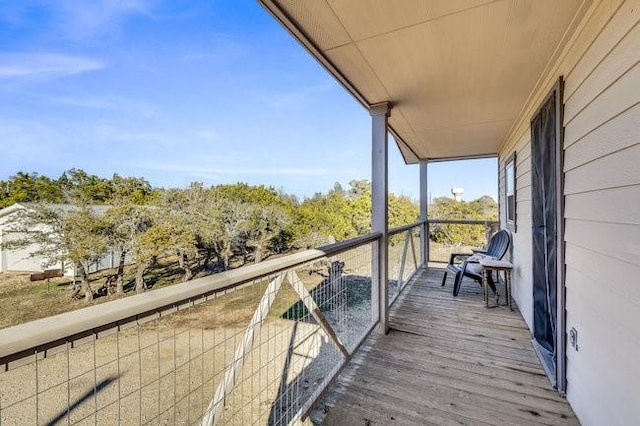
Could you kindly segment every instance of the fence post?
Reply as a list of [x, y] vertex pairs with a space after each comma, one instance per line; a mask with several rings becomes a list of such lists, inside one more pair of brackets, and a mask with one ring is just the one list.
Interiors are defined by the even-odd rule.
[[422, 162], [419, 167], [420, 199], [420, 220], [422, 221], [421, 230], [421, 243], [420, 247], [423, 266], [427, 266], [429, 261], [429, 241], [428, 208], [428, 199], [427, 180], [428, 162]]
[[372, 232], [380, 232], [381, 236], [376, 244], [372, 261], [372, 270], [374, 291], [372, 295], [372, 307], [377, 300], [378, 306], [378, 318], [380, 331], [387, 335], [389, 330], [388, 321], [388, 220], [388, 134], [387, 129], [391, 106], [387, 102], [371, 106], [369, 111], [372, 119]]

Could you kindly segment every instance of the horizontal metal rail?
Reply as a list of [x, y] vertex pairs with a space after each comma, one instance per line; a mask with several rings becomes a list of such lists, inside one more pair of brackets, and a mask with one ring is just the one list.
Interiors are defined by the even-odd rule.
[[393, 235], [401, 233], [410, 229], [415, 228], [420, 226], [424, 223], [426, 223], [426, 221], [418, 221], [413, 223], [393, 228], [388, 231], [388, 235]]
[[164, 288], [37, 320], [0, 330], [0, 364], [8, 371], [12, 362], [38, 354], [38, 357], [46, 357], [48, 351], [90, 336], [98, 337], [161, 317], [165, 315], [202, 303], [229, 292], [250, 285], [263, 278], [316, 260], [342, 253], [354, 248], [380, 239], [381, 233], [372, 233], [367, 235], [270, 260]]
[[427, 224], [429, 239], [429, 251], [428, 258], [429, 262], [444, 263], [448, 262], [452, 253], [464, 251], [471, 253], [471, 249], [486, 246], [492, 234], [498, 230], [500, 222], [493, 220], [440, 219], [428, 219]]
[[473, 225], [496, 224], [498, 224], [498, 221], [490, 220], [467, 220], [445, 219], [428, 219], [427, 224], [452, 224]]

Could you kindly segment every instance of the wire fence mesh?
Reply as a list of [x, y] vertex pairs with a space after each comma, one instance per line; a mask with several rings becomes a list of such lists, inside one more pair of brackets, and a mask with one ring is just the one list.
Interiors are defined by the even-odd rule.
[[418, 269], [422, 263], [422, 252], [420, 248], [420, 224], [391, 235], [388, 240], [388, 276], [389, 280], [388, 293], [390, 304], [393, 303], [409, 280]]
[[80, 335], [71, 335], [55, 345], [37, 349], [20, 360], [5, 363], [0, 374], [0, 425], [51, 424], [176, 424], [285, 425], [301, 417], [372, 328], [372, 260], [374, 241], [362, 244], [341, 253], [300, 264], [206, 296], [154, 312], [144, 312], [125, 322], [93, 329]]

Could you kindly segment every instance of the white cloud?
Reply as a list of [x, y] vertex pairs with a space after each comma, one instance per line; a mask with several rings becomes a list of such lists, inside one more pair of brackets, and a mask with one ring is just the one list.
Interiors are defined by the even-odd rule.
[[154, 105], [145, 101], [116, 96], [106, 96], [104, 97], [57, 97], [48, 99], [52, 104], [87, 109], [109, 110], [124, 113], [128, 115], [150, 117], [156, 115], [159, 110]]
[[123, 24], [132, 16], [139, 15], [150, 16], [157, 0], [21, 0], [0, 2], [0, 21], [13, 26], [21, 26], [29, 23], [30, 15], [36, 13], [49, 19], [46, 25], [42, 26], [43, 31], [49, 28], [54, 32], [56, 38], [63, 36], [80, 42], [84, 42], [92, 38], [103, 37], [108, 34], [119, 33]]
[[288, 91], [280, 90], [275, 93], [271, 93], [267, 99], [266, 97], [266, 103], [273, 107], [279, 108], [295, 106], [312, 99], [320, 94], [327, 92], [333, 89], [336, 85], [332, 82], [328, 82], [326, 83], [303, 87]]
[[149, 15], [156, 0], [99, 0], [95, 1], [77, 0], [63, 0], [56, 3], [55, 12], [58, 16], [58, 24], [60, 28], [68, 37], [81, 40], [90, 37], [102, 36], [107, 33], [118, 32], [125, 21], [130, 17], [136, 15]]
[[101, 62], [91, 58], [53, 53], [9, 53], [7, 54], [0, 54], [0, 79], [19, 79], [46, 80], [85, 73], [102, 69], [105, 65]]

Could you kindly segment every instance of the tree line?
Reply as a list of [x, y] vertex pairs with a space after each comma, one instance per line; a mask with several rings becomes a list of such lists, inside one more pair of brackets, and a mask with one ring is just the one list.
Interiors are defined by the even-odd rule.
[[[128, 257], [136, 267], [134, 290], [140, 292], [146, 289], [145, 274], [162, 257], [175, 256], [186, 281], [194, 277], [194, 269], [212, 272], [229, 269], [232, 259], [238, 264], [258, 262], [274, 254], [323, 245], [350, 238], [370, 232], [371, 206], [371, 186], [366, 180], [352, 181], [346, 189], [337, 183], [331, 190], [302, 200], [271, 187], [243, 183], [209, 186], [196, 182], [185, 188], [154, 188], [143, 178], [123, 177], [116, 174], [110, 179], [88, 174], [81, 169], [71, 169], [55, 179], [33, 173], [19, 173], [0, 183], [0, 208], [17, 203], [30, 203], [28, 209], [20, 211], [11, 225], [17, 237], [3, 244], [8, 248], [35, 246], [32, 255], [44, 258], [50, 266], [62, 262], [73, 264], [81, 279], [72, 293], [89, 301], [94, 298], [90, 282], [89, 266], [98, 261], [111, 249], [121, 254], [116, 271], [112, 276], [115, 292], [124, 294], [124, 268]], [[406, 196], [389, 194], [389, 226], [398, 226], [419, 220], [418, 204]]]
[[[447, 197], [436, 197], [429, 206], [428, 213], [430, 219], [465, 220], [490, 221], [494, 222], [498, 220], [498, 205], [494, 199], [486, 195], [468, 202], [462, 201], [456, 201]], [[447, 245], [480, 247], [486, 243], [488, 236], [497, 230], [497, 226], [450, 224], [439, 224], [435, 223], [430, 225], [430, 239], [435, 242]]]

